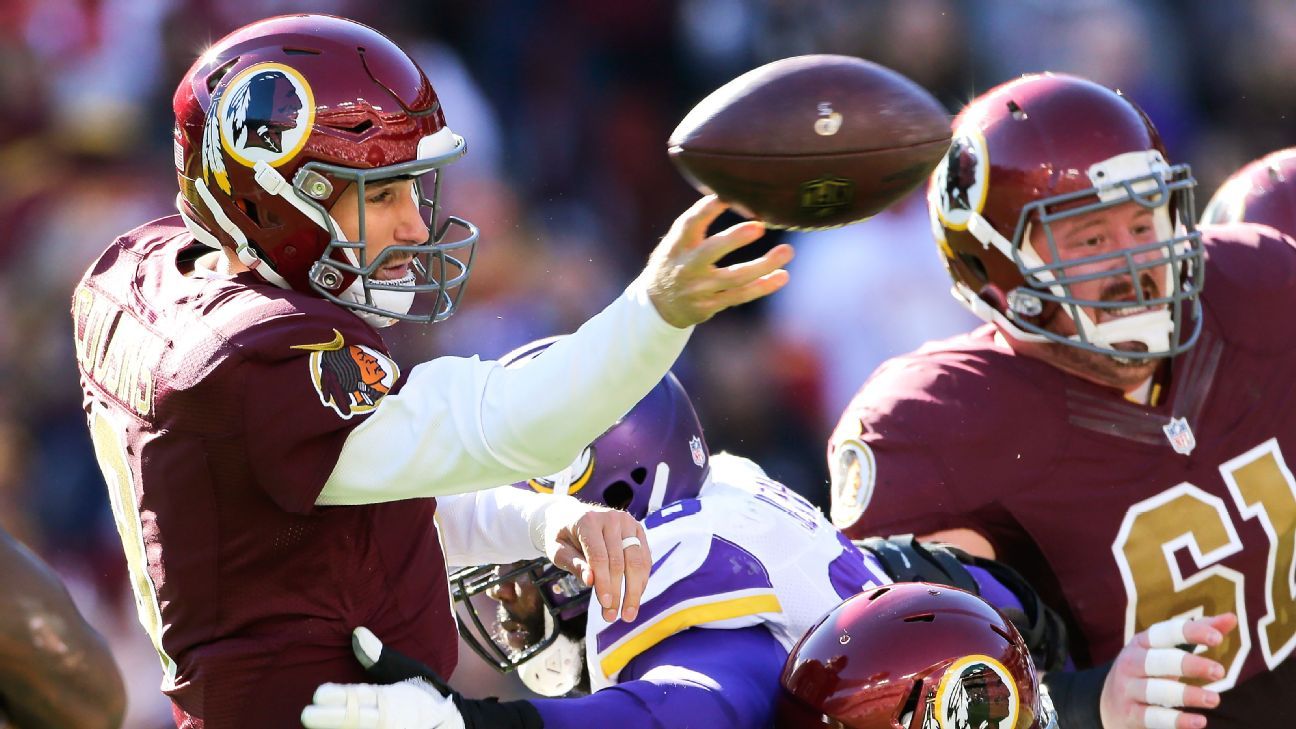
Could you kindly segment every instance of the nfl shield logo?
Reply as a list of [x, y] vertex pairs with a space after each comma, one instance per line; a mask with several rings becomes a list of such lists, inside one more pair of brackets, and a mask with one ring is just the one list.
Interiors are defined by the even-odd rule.
[[1163, 426], [1163, 430], [1173, 449], [1178, 453], [1185, 455], [1189, 455], [1196, 445], [1195, 437], [1185, 418], [1181, 417], [1173, 417], [1169, 423]]
[[705, 464], [706, 456], [701, 439], [695, 435], [690, 438], [689, 445], [692, 459], [696, 466], [701, 467]]
[[850, 180], [834, 177], [824, 177], [802, 183], [799, 190], [800, 209], [819, 217], [825, 217], [841, 211], [850, 205], [854, 196], [854, 184]]

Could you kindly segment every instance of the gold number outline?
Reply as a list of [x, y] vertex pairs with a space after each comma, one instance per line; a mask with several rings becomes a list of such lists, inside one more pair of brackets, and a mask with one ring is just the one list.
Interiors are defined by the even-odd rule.
[[[1192, 588], [1214, 577], [1222, 578], [1233, 585], [1234, 603], [1240, 626], [1248, 626], [1238, 631], [1240, 643], [1236, 655], [1226, 667], [1225, 677], [1207, 686], [1211, 690], [1222, 691], [1232, 687], [1235, 683], [1251, 647], [1250, 631], [1246, 616], [1245, 589], [1245, 575], [1218, 562], [1242, 550], [1242, 544], [1222, 499], [1206, 492], [1191, 483], [1181, 483], [1133, 505], [1126, 513], [1112, 549], [1127, 595], [1125, 638], [1126, 645], [1140, 629], [1138, 622], [1139, 592], [1125, 551], [1134, 526], [1140, 517], [1155, 511], [1180, 498], [1189, 498], [1210, 508], [1218, 515], [1219, 523], [1227, 538], [1226, 542], [1204, 554], [1194, 533], [1193, 524], [1185, 524], [1183, 533], [1160, 544], [1160, 548], [1176, 594]], [[1198, 571], [1189, 578], [1183, 578], [1173, 553], [1186, 546]], [[1191, 610], [1161, 618], [1199, 617], [1204, 614], [1203, 607], [1199, 606]]]
[[1248, 499], [1243, 487], [1237, 480], [1237, 472], [1260, 465], [1266, 458], [1272, 459], [1273, 465], [1290, 492], [1292, 500], [1288, 507], [1296, 503], [1296, 482], [1283, 457], [1276, 438], [1271, 438], [1244, 453], [1222, 464], [1219, 469], [1240, 513], [1244, 519], [1258, 519], [1268, 538], [1268, 552], [1265, 585], [1266, 614], [1256, 621], [1255, 631], [1267, 666], [1271, 669], [1275, 668], [1296, 649], [1296, 630], [1275, 650], [1270, 644], [1271, 627], [1278, 617], [1274, 597], [1280, 585], [1276, 578], [1279, 550], [1286, 541], [1288, 548], [1288, 571], [1285, 581], [1288, 591], [1287, 598], [1289, 602], [1296, 602], [1296, 579], [1290, 566], [1296, 558], [1290, 551], [1296, 543], [1296, 535], [1290, 534], [1280, 537], [1274, 525], [1270, 506], [1257, 499]]

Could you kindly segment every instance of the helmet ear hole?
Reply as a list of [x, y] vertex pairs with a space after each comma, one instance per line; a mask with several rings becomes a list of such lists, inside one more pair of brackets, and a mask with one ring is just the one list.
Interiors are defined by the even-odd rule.
[[976, 279], [984, 285], [989, 282], [989, 276], [986, 267], [979, 257], [966, 253], [959, 253], [958, 257], [960, 261]]
[[606, 505], [612, 508], [622, 510], [626, 510], [633, 499], [634, 492], [631, 486], [624, 481], [616, 481], [605, 489], [603, 493], [603, 500]]
[[631, 477], [635, 482], [636, 484], [641, 485], [645, 482], [647, 475], [647, 469], [641, 466], [632, 470]]
[[206, 87], [208, 95], [212, 94], [216, 87], [229, 71], [239, 60], [239, 56], [236, 56], [210, 73], [206, 79]]

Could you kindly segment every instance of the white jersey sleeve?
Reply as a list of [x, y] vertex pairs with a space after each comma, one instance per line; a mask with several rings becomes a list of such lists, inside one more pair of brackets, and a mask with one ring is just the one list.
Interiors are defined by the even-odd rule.
[[619, 672], [635, 657], [673, 634], [693, 627], [727, 629], [764, 625], [788, 650], [815, 622], [844, 599], [868, 587], [891, 582], [877, 562], [854, 546], [802, 497], [767, 477], [755, 463], [725, 453], [712, 458], [711, 478], [698, 498], [671, 503], [643, 520], [655, 563], [635, 622], [606, 623], [597, 609], [588, 613], [586, 652], [593, 691], [616, 683]]
[[638, 280], [623, 295], [571, 335], [558, 341], [523, 366], [506, 368], [477, 358], [440, 357], [414, 367], [399, 392], [386, 396], [372, 414], [348, 435], [336, 465], [316, 502], [321, 505], [363, 504], [467, 492], [552, 473], [568, 465], [578, 453], [646, 394], [670, 369], [692, 330], [677, 328], [663, 321]]

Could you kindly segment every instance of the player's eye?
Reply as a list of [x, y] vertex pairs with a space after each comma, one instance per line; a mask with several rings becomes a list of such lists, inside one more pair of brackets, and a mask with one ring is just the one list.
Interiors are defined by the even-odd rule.
[[392, 194], [390, 188], [384, 188], [384, 189], [367, 197], [368, 203], [378, 204], [387, 202], [392, 199]]

